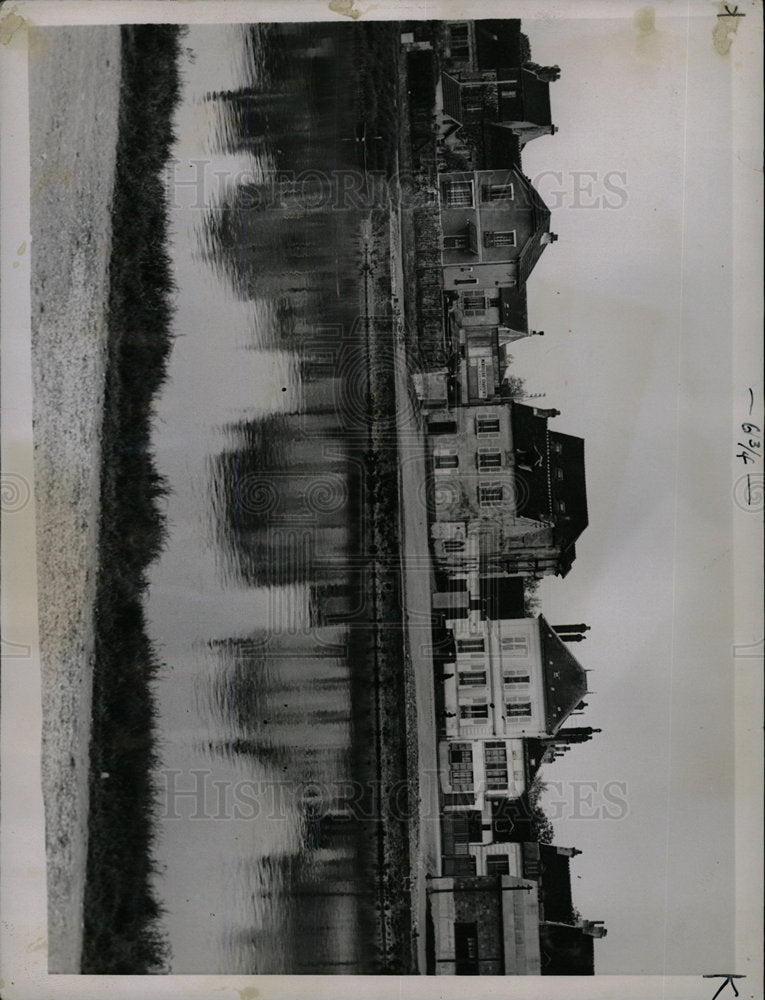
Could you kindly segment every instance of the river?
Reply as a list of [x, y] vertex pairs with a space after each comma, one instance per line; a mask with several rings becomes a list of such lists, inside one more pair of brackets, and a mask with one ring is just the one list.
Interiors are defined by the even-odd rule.
[[[164, 665], [156, 685], [159, 736], [157, 894], [163, 905], [174, 973], [366, 973], [381, 971], [377, 829], [374, 801], [372, 631], [369, 623], [363, 462], [368, 443], [359, 319], [362, 274], [357, 239], [364, 212], [326, 197], [337, 176], [357, 168], [358, 135], [349, 84], [352, 25], [193, 26], [185, 39], [184, 92], [176, 124], [176, 161], [170, 170], [172, 251], [177, 288], [173, 346], [167, 381], [157, 402], [153, 446], [158, 470], [170, 486], [164, 506], [169, 536], [162, 557], [151, 569], [147, 609], [151, 638]], [[353, 819], [347, 819], [349, 798], [356, 802]]]

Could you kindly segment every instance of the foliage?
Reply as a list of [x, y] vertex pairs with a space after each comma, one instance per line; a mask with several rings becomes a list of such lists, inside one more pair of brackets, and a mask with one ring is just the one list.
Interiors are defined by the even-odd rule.
[[541, 797], [547, 788], [547, 783], [543, 781], [539, 773], [534, 778], [528, 790], [528, 798], [531, 811], [531, 817], [538, 843], [551, 844], [554, 839], [554, 829], [551, 821], [544, 811], [540, 803]]
[[559, 66], [544, 66], [531, 62], [526, 62], [525, 68], [535, 73], [538, 79], [548, 82], [556, 82], [560, 77], [561, 71]]
[[155, 469], [149, 447], [153, 397], [163, 381], [171, 343], [170, 333], [172, 278], [167, 248], [167, 209], [164, 170], [173, 140], [172, 115], [180, 90], [177, 62], [183, 31], [179, 27], [142, 25], [122, 28], [122, 86], [112, 224], [108, 348], [102, 440], [101, 493], [101, 525], [95, 623], [95, 657], [90, 758], [90, 803], [81, 972], [93, 974], [136, 974], [164, 971], [170, 955], [158, 923], [161, 913], [152, 885], [155, 872], [152, 857], [156, 795], [152, 775], [157, 763], [154, 728], [155, 708], [151, 682], [159, 666], [146, 632], [142, 595], [147, 585], [147, 567], [160, 554], [165, 526], [159, 504], [166, 488]]
[[539, 586], [541, 581], [539, 577], [527, 576], [523, 578], [524, 601], [526, 613], [537, 612], [541, 611], [541, 602], [539, 596]]

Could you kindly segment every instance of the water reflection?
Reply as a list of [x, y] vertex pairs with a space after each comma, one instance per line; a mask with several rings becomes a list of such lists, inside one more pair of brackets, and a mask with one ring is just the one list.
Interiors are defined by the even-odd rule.
[[[365, 378], [359, 308], [362, 288], [358, 236], [363, 210], [334, 208], [322, 178], [353, 164], [355, 112], [346, 88], [353, 26], [328, 25], [191, 28], [184, 71], [185, 97], [178, 121], [178, 158], [208, 157], [220, 175], [201, 206], [176, 198], [173, 223], [178, 292], [177, 335], [167, 384], [158, 406], [155, 439], [158, 466], [170, 482], [168, 548], [152, 573], [149, 612], [152, 636], [167, 665], [159, 684], [162, 771], [175, 775], [160, 830], [159, 893], [166, 902], [175, 973], [373, 972], [379, 968], [378, 818], [374, 742], [374, 654], [364, 521], [364, 459], [369, 430], [362, 415]], [[297, 194], [278, 173], [310, 170], [316, 178]]]

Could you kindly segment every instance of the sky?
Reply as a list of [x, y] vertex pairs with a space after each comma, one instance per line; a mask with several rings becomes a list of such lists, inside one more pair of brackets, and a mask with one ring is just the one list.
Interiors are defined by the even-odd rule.
[[551, 228], [560, 239], [548, 248], [528, 282], [529, 323], [546, 334], [514, 344], [515, 368], [542, 404], [562, 411], [550, 427], [585, 438], [589, 525], [577, 545], [577, 560], [566, 579], [547, 578], [540, 589], [541, 609], [550, 623], [587, 622], [592, 631], [573, 651], [590, 673], [587, 712], [575, 721], [603, 731], [543, 771], [557, 842], [584, 851], [572, 864], [574, 902], [586, 918], [604, 920], [610, 934], [595, 944], [598, 973], [699, 973], [731, 964], [733, 924], [733, 817], [731, 467], [727, 405], [731, 392], [730, 298], [729, 65], [712, 47], [713, 16], [651, 18], [648, 14], [630, 20], [524, 21], [535, 63], [560, 65], [562, 77], [551, 86], [552, 118], [560, 131], [529, 143], [523, 154], [524, 171], [536, 184], [552, 211]]

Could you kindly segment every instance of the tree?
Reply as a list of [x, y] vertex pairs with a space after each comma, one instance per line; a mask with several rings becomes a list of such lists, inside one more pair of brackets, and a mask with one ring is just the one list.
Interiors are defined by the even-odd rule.
[[544, 811], [540, 803], [540, 799], [547, 787], [547, 783], [543, 781], [538, 772], [529, 787], [528, 798], [531, 811], [531, 820], [538, 843], [551, 844], [554, 839], [554, 829], [551, 821]]
[[532, 810], [532, 822], [537, 841], [543, 844], [551, 844], [554, 839], [554, 828], [549, 818], [544, 812], [541, 806], [535, 806]]
[[559, 66], [544, 66], [531, 62], [526, 62], [524, 68], [534, 73], [538, 79], [547, 82], [556, 82], [560, 77], [561, 71]]
[[539, 586], [541, 581], [539, 577], [531, 576], [523, 577], [524, 601], [526, 613], [540, 611]]
[[517, 399], [521, 399], [526, 396], [524, 380], [520, 376], [510, 375], [503, 379], [502, 386], [502, 394], [508, 398]]

